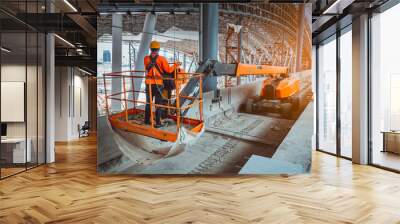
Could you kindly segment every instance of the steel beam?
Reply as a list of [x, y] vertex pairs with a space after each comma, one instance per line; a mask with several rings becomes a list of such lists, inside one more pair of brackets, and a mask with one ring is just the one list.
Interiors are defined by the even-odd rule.
[[96, 44], [97, 36], [97, 32], [96, 28], [91, 25], [86, 18], [79, 14], [68, 14], [67, 16], [83, 29], [85, 32], [85, 33], [90, 37], [86, 39], [90, 42], [91, 42], [91, 46], [95, 46]]
[[123, 13], [132, 13], [130, 14], [138, 13], [140, 14], [145, 12], [168, 13], [189, 13], [198, 12], [198, 4], [194, 3], [183, 3], [165, 4], [143, 3], [135, 3], [102, 3], [98, 4], [97, 8], [100, 13], [116, 13], [114, 12]]
[[94, 71], [96, 70], [97, 63], [96, 65], [96, 58], [95, 58], [91, 56], [55, 56], [55, 65], [58, 66], [71, 66], [82, 67], [86, 67]]

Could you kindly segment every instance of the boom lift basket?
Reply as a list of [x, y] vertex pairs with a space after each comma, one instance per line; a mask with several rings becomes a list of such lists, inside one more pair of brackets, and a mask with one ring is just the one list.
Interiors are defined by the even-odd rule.
[[[139, 86], [135, 86], [135, 81], [142, 81], [144, 83], [146, 71], [138, 71], [132, 70], [127, 71], [107, 73], [103, 74], [105, 101], [105, 109], [109, 121], [112, 127], [117, 129], [142, 135], [169, 142], [175, 142], [180, 135], [181, 129], [184, 128], [193, 134], [200, 134], [203, 130], [204, 126], [203, 115], [203, 99], [202, 88], [199, 88], [200, 91], [198, 96], [185, 96], [180, 93], [188, 79], [198, 79], [199, 86], [202, 86], [203, 73], [185, 73], [175, 71], [174, 78], [162, 78], [162, 80], [173, 80], [176, 88], [172, 92], [172, 96], [173, 100], [169, 100], [167, 104], [155, 104], [153, 99], [148, 103], [144, 100], [139, 99], [138, 95], [142, 93], [146, 94], [144, 89], [144, 85]], [[165, 118], [175, 123], [168, 129], [159, 129], [154, 127], [155, 108], [162, 108], [169, 112]], [[145, 124], [143, 119], [145, 111], [145, 104], [150, 104], [150, 125]], [[116, 79], [121, 81], [121, 91], [116, 92], [111, 90], [112, 82]], [[187, 116], [182, 116], [182, 111], [190, 109], [194, 112]], [[183, 99], [188, 103], [181, 105], [180, 101]], [[153, 94], [150, 88], [149, 92], [150, 98]], [[192, 110], [197, 108], [197, 112]]]

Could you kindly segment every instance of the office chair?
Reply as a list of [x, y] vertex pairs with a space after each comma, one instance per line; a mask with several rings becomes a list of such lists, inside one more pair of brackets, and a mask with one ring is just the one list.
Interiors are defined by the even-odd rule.
[[85, 121], [84, 125], [81, 128], [79, 124], [78, 126], [79, 134], [79, 138], [84, 137], [90, 136], [89, 135], [90, 126], [89, 121]]

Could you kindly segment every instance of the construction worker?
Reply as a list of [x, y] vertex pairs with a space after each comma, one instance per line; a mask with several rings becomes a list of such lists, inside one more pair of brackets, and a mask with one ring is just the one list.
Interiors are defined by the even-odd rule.
[[[162, 91], [163, 93], [164, 85], [163, 78], [165, 74], [169, 74], [173, 73], [177, 65], [169, 66], [167, 59], [164, 57], [159, 55], [160, 43], [156, 41], [152, 41], [150, 45], [150, 49], [151, 51], [150, 55], [145, 56], [144, 60], [144, 64], [147, 73], [145, 82], [146, 86], [146, 97], [145, 118], [145, 124], [150, 124], [150, 102], [154, 101], [150, 97], [150, 87], [151, 85], [152, 98], [155, 97], [154, 104], [163, 104]], [[155, 115], [156, 117], [156, 123], [155, 127], [158, 128], [163, 126], [161, 122], [161, 118], [162, 108], [156, 107]]]

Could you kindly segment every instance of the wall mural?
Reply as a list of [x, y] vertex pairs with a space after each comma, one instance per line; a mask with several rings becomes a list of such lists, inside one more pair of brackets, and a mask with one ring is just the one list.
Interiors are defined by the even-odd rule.
[[[313, 98], [311, 80], [311, 4], [221, 3], [202, 6], [194, 4], [189, 8], [176, 8], [174, 14], [165, 13], [167, 5], [155, 5], [151, 14], [144, 6], [126, 15], [100, 7], [98, 21], [98, 173], [103, 174], [292, 174], [309, 172], [311, 161], [311, 140], [313, 132]], [[207, 12], [204, 17], [200, 17], [200, 11]]]

